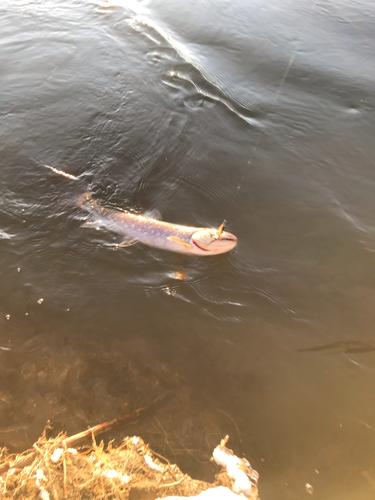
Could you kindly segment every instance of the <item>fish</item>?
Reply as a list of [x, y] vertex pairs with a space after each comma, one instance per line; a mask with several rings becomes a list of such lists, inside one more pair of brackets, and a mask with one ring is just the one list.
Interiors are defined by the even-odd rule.
[[152, 247], [184, 254], [202, 256], [208, 256], [222, 254], [230, 251], [237, 246], [237, 237], [224, 230], [225, 220], [219, 228], [199, 227], [190, 227], [162, 221], [160, 214], [156, 211], [147, 212], [141, 215], [109, 208], [93, 198], [89, 191], [81, 195], [76, 202], [78, 206], [90, 214], [92, 220], [85, 223], [85, 227], [93, 227], [97, 229], [104, 228], [124, 236], [124, 241], [117, 247], [127, 247], [139, 242]]

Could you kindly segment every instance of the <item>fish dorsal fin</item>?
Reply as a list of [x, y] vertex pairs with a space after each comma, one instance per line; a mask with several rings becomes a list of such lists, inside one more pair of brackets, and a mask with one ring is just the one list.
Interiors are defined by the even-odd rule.
[[176, 236], [168, 236], [167, 239], [174, 242], [179, 243], [189, 248], [192, 248], [192, 245], [191, 245], [180, 238]]
[[160, 212], [156, 209], [152, 209], [145, 211], [143, 214], [143, 216], [148, 218], [158, 220], [162, 220], [162, 216]]

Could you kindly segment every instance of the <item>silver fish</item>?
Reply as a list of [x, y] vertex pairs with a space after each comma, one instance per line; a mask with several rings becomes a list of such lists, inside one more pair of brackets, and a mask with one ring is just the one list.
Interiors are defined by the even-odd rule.
[[233, 249], [237, 244], [237, 238], [232, 234], [224, 231], [224, 223], [217, 229], [213, 228], [193, 227], [179, 225], [162, 221], [150, 214], [139, 215], [107, 208], [94, 199], [89, 192], [85, 192], [77, 201], [78, 206], [90, 213], [93, 220], [85, 225], [98, 228], [103, 227], [125, 236], [126, 240], [120, 246], [129, 246], [138, 242], [154, 247], [185, 254], [204, 256], [215, 255], [225, 253]]

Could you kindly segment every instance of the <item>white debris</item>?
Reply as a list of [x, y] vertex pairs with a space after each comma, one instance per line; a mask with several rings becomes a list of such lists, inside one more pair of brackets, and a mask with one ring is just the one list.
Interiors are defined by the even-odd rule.
[[313, 494], [314, 490], [312, 485], [308, 483], [306, 483], [305, 486], [306, 492], [310, 494]]
[[132, 440], [133, 444], [137, 445], [139, 442], [139, 438], [137, 437], [133, 437]]
[[103, 475], [109, 478], [117, 478], [119, 475], [116, 471], [112, 470], [107, 470], [103, 472]]
[[44, 475], [43, 471], [41, 469], [37, 469], [36, 474], [37, 482], [38, 482], [42, 481], [40, 480], [47, 481], [46, 477]]
[[[64, 450], [62, 448], [58, 448], [56, 449], [55, 449], [50, 458], [53, 463], [57, 463], [60, 459], [62, 455]], [[78, 453], [76, 449], [74, 448], [68, 448], [66, 451], [69, 453], [73, 454], [77, 454]]]
[[50, 497], [48, 492], [45, 488], [41, 487], [40, 489], [39, 498], [42, 500], [50, 500]]
[[117, 478], [125, 483], [127, 483], [131, 480], [131, 476], [125, 475], [127, 474], [122, 475], [114, 470], [109, 470], [107, 469], [103, 471], [102, 475], [108, 478]]
[[233, 491], [251, 499], [257, 498], [257, 485], [259, 474], [253, 469], [252, 469], [249, 463], [245, 458], [241, 459], [234, 455], [233, 451], [225, 447], [225, 445], [229, 439], [227, 435], [215, 449], [213, 453], [213, 460], [219, 465], [226, 468], [228, 476], [234, 480]]
[[[189, 500], [197, 499], [202, 500], [243, 500], [243, 496], [235, 493], [226, 487], [221, 486], [216, 488], [211, 488], [202, 492], [198, 496], [188, 497], [174, 496], [164, 497], [162, 500], [182, 500], [185, 498], [189, 498]], [[160, 500], [162, 499], [158, 499], [156, 500]]]
[[41, 469], [37, 469], [36, 474], [36, 485], [39, 489], [39, 498], [42, 500], [50, 500], [50, 497], [48, 492], [43, 485], [42, 482], [47, 482], [47, 480], [42, 470]]
[[57, 463], [60, 459], [63, 452], [63, 450], [62, 448], [59, 448], [55, 449], [50, 458], [50, 459], [53, 463]]
[[163, 469], [164, 468], [158, 465], [159, 464], [154, 463], [151, 457], [147, 455], [145, 455], [144, 458], [146, 462], [147, 467], [153, 470], [162, 471]]

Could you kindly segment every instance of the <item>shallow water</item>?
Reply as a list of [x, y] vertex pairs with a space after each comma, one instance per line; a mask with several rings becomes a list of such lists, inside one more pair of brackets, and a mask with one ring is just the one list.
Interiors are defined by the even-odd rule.
[[[152, 446], [196, 476], [209, 478], [215, 471], [208, 460], [212, 449], [225, 434], [231, 435], [230, 447], [245, 455], [259, 472], [262, 500], [304, 498], [306, 483], [313, 485], [315, 499], [374, 499], [375, 463], [375, 363], [373, 326], [375, 317], [375, 176], [374, 159], [375, 5], [370, 1], [313, 3], [306, 1], [284, 0], [272, 6], [261, 2], [162, 2], [155, 0], [124, 2], [60, 1], [4, 1], [0, 7], [1, 56], [0, 119], [0, 444], [18, 452], [31, 445], [51, 418], [57, 430], [77, 431], [147, 403], [166, 391], [172, 395], [153, 416], [121, 431], [141, 435]], [[114, 251], [117, 235], [82, 227], [87, 215], [79, 210], [74, 201], [88, 187], [106, 205], [140, 212], [157, 207], [165, 220], [182, 224], [217, 226], [226, 218], [228, 229], [239, 237], [238, 247], [230, 254], [204, 259], [190, 258], [138, 245]], [[46, 163], [80, 178], [76, 181], [53, 174]], [[298, 352], [302, 349], [333, 344], [326, 350]]]

